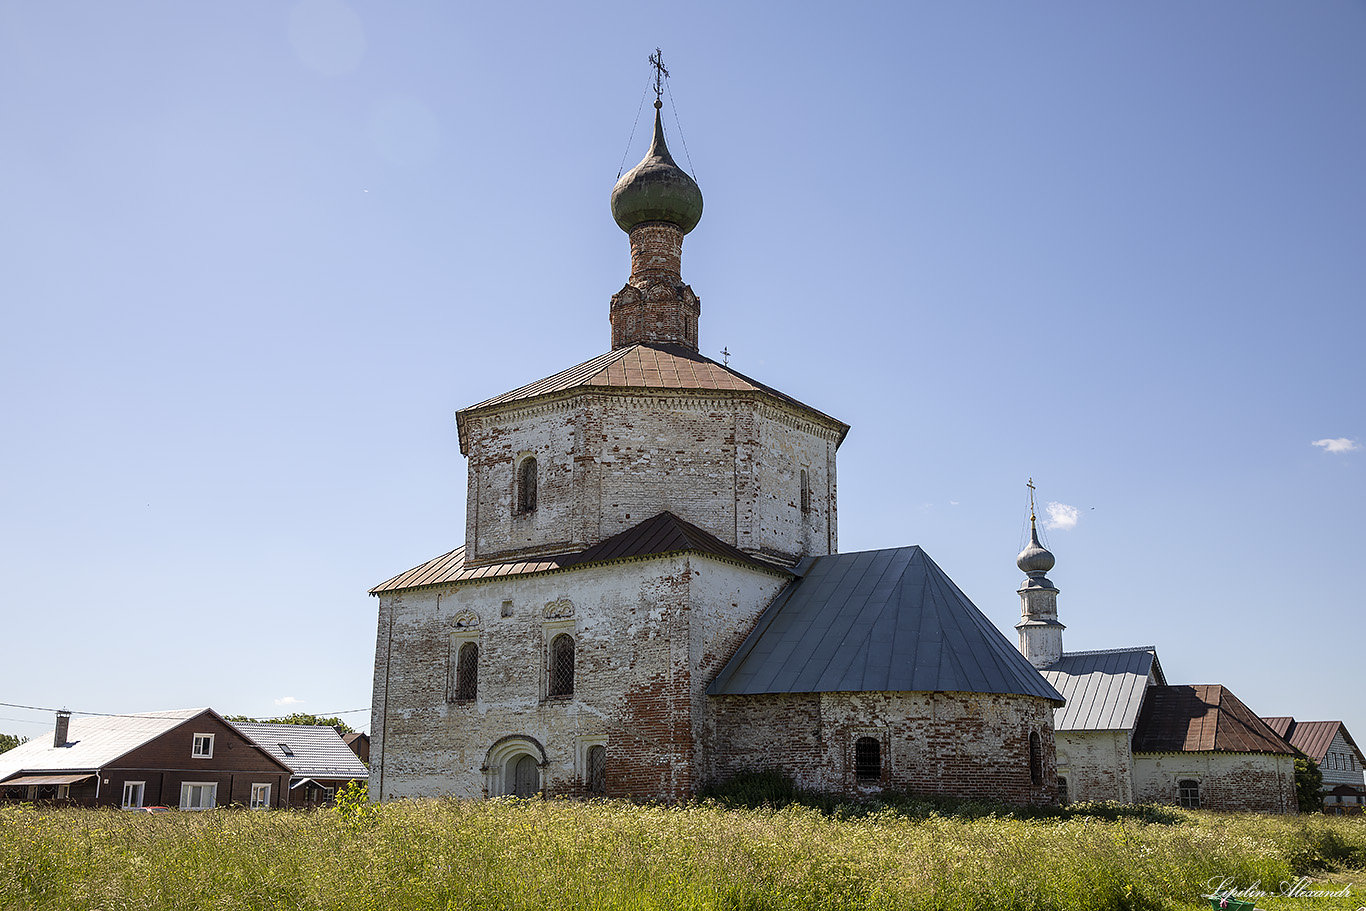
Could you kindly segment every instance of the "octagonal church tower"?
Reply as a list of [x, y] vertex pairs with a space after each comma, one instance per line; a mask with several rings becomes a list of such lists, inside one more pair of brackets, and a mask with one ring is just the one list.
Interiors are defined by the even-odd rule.
[[461, 452], [469, 458], [465, 561], [472, 565], [582, 550], [666, 510], [755, 557], [791, 566], [803, 557], [837, 552], [836, 451], [849, 428], [840, 421], [698, 353], [699, 298], [680, 276], [683, 239], [701, 219], [703, 200], [696, 182], [671, 159], [656, 102], [654, 138], [646, 158], [619, 180], [611, 195], [612, 215], [630, 240], [631, 273], [610, 304], [611, 351], [457, 413]]

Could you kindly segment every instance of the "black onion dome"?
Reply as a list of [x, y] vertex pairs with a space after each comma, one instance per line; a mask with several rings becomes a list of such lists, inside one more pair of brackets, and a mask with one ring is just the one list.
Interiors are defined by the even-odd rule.
[[701, 218], [703, 206], [702, 194], [696, 182], [673, 161], [665, 141], [659, 107], [657, 102], [653, 142], [645, 158], [634, 168], [621, 177], [611, 192], [611, 211], [616, 222], [626, 233], [643, 222], [660, 221], [676, 225], [685, 234], [695, 228]]
[[1039, 573], [1044, 574], [1053, 568], [1055, 564], [1055, 556], [1040, 544], [1035, 527], [1031, 522], [1031, 535], [1030, 544], [1017, 556], [1017, 565], [1019, 569], [1027, 574]]

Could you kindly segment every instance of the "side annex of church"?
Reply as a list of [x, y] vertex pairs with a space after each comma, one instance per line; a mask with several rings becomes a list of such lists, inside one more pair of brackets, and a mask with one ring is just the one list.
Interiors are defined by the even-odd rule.
[[669, 155], [657, 103], [652, 146], [612, 191], [612, 213], [630, 241], [631, 276], [610, 302], [611, 351], [457, 413], [461, 453], [469, 459], [465, 544], [374, 587], [379, 604], [372, 718], [372, 794], [379, 800], [419, 796], [600, 795], [675, 800], [742, 772], [777, 768], [803, 787], [855, 795], [890, 789], [1032, 804], [1057, 799], [1053, 715], [1063, 698], [917, 546], [838, 554], [836, 453], [849, 428], [839, 420], [698, 353], [699, 299], [681, 277], [682, 244], [702, 216], [702, 192]]

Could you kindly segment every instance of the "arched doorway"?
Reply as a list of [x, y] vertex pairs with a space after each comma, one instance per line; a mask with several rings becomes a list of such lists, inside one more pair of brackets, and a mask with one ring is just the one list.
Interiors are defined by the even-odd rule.
[[536, 796], [540, 790], [539, 771], [537, 761], [532, 755], [524, 753], [509, 760], [505, 781], [510, 785], [508, 793], [519, 798], [528, 798]]

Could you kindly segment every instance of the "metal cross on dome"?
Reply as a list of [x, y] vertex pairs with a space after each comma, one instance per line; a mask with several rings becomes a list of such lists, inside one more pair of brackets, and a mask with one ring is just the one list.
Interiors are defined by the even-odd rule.
[[661, 100], [663, 88], [663, 80], [669, 78], [669, 72], [662, 62], [662, 53], [661, 49], [657, 47], [655, 53], [649, 57], [649, 63], [655, 68], [654, 87], [657, 97], [657, 104], [662, 103]]

